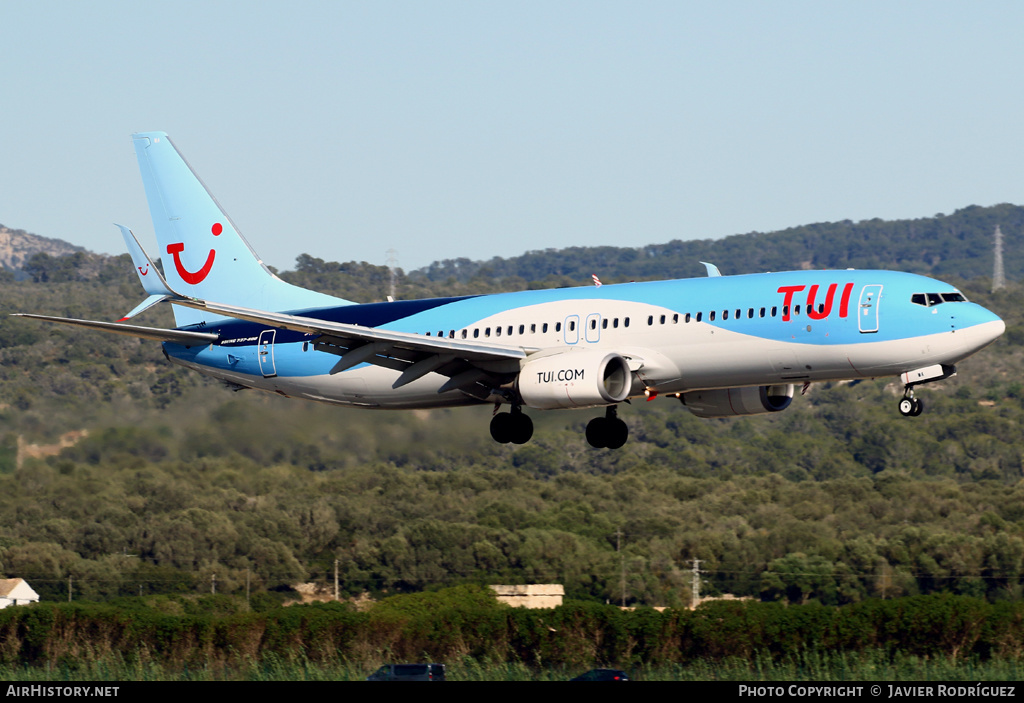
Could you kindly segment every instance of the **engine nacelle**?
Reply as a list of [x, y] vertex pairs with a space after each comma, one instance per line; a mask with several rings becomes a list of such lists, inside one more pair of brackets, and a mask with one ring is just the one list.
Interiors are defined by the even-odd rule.
[[626, 400], [631, 389], [632, 379], [627, 360], [621, 355], [604, 350], [587, 349], [576, 351], [567, 351], [529, 361], [521, 369], [518, 379], [518, 388], [520, 395], [527, 406], [538, 409], [577, 408], [609, 405]]
[[682, 393], [680, 397], [681, 402], [694, 414], [703, 418], [714, 418], [784, 411], [790, 404], [794, 394], [794, 385], [783, 385], [763, 386], [697, 391]]

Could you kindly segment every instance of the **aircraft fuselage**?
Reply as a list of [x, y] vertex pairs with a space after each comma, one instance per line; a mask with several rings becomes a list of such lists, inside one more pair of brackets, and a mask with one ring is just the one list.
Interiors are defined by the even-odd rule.
[[[573, 381], [572, 375], [588, 371], [574, 366], [572, 350], [606, 349], [625, 356], [638, 366], [630, 395], [683, 393], [696, 390], [867, 378], [894, 375], [937, 364], [952, 365], [989, 344], [1004, 331], [1003, 321], [986, 309], [963, 299], [953, 287], [930, 278], [900, 272], [843, 270], [772, 273], [690, 279], [345, 306], [301, 311], [303, 317], [458, 340], [477, 340], [521, 347], [529, 358], [561, 353], [567, 376], [536, 379], [538, 383]], [[221, 343], [197, 348], [165, 343], [166, 354], [175, 362], [236, 384], [318, 401], [366, 407], [397, 408], [440, 407], [494, 401], [453, 390], [437, 393], [449, 378], [432, 372], [399, 388], [392, 388], [400, 371], [365, 363], [332, 375], [338, 354], [320, 350], [316, 335], [271, 328], [251, 322], [226, 320], [188, 328], [220, 334]], [[499, 364], [494, 373], [516, 376], [526, 360]]]

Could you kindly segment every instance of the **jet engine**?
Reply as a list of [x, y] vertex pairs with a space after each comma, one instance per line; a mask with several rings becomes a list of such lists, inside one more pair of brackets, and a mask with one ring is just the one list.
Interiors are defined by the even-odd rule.
[[538, 409], [577, 408], [608, 405], [624, 401], [628, 397], [632, 384], [632, 378], [627, 361], [623, 356], [604, 350], [587, 349], [578, 351], [568, 351], [528, 361], [521, 369], [518, 380], [518, 389], [524, 403], [529, 407]]
[[703, 418], [714, 418], [784, 411], [790, 404], [794, 394], [794, 385], [783, 385], [761, 386], [686, 392], [680, 395], [680, 400], [693, 414]]

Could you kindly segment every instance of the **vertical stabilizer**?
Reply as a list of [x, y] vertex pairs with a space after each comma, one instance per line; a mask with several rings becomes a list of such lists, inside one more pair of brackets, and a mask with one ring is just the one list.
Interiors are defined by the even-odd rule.
[[[184, 295], [209, 301], [279, 312], [349, 304], [344, 300], [291, 285], [275, 276], [261, 261], [164, 132], [149, 132], [132, 135], [167, 282], [171, 288]], [[224, 319], [206, 312], [174, 306], [176, 324], [183, 326]]]

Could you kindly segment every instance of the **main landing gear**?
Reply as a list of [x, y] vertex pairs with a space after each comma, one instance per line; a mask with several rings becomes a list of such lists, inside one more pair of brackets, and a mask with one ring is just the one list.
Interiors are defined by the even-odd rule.
[[531, 419], [523, 413], [520, 406], [513, 405], [511, 412], [502, 412], [494, 415], [490, 424], [490, 431], [493, 439], [500, 443], [524, 444], [531, 439], [533, 432], [533, 424]]
[[602, 448], [617, 449], [622, 447], [628, 439], [628, 428], [625, 422], [617, 417], [617, 407], [613, 405], [607, 408], [605, 416], [592, 419], [588, 424], [586, 430], [587, 441], [595, 448]]
[[913, 387], [908, 385], [905, 389], [904, 397], [899, 401], [899, 411], [904, 416], [919, 416], [923, 411], [923, 405], [921, 400], [914, 397]]

